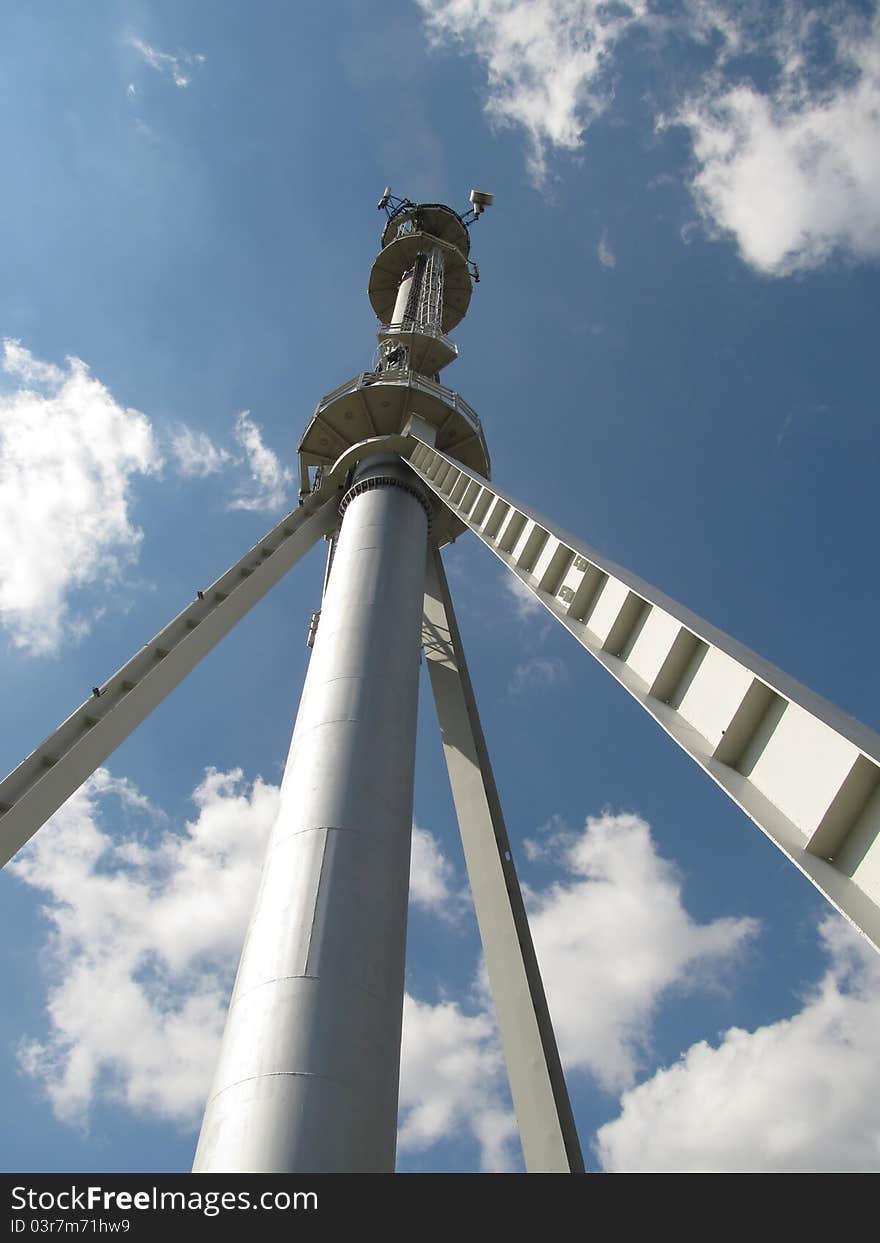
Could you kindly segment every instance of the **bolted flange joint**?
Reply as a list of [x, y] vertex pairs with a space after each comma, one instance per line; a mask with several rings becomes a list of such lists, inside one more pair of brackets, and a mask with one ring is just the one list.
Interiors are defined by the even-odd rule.
[[346, 509], [352, 500], [357, 496], [378, 487], [398, 487], [413, 496], [424, 510], [426, 516], [429, 532], [432, 524], [432, 507], [424, 493], [415, 483], [393, 475], [379, 474], [369, 475], [353, 484], [341, 499], [338, 512], [342, 518]]

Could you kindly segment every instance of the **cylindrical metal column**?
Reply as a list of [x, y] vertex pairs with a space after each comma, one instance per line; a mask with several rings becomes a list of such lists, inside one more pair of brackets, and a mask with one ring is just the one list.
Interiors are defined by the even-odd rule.
[[412, 327], [412, 315], [408, 324], [406, 324], [406, 315], [410, 300], [410, 296], [416, 272], [412, 271], [402, 279], [399, 286], [394, 308], [390, 322], [397, 326], [403, 325]]
[[279, 815], [270, 838], [260, 888], [242, 954], [222, 1045], [194, 1163], [194, 1172], [390, 1172], [394, 1169], [419, 663], [428, 509], [416, 477], [395, 457], [368, 460], [343, 502], [344, 516], [282, 785]]

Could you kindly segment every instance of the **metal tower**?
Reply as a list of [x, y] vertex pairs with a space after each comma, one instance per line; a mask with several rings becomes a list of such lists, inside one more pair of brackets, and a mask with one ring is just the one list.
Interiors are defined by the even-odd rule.
[[394, 1169], [419, 656], [426, 656], [527, 1169], [580, 1172], [582, 1160], [541, 980], [441, 559], [440, 547], [469, 528], [876, 947], [880, 943], [880, 737], [670, 599], [494, 487], [481, 420], [438, 375], [458, 354], [448, 334], [465, 315], [478, 273], [469, 256], [469, 228], [493, 199], [473, 191], [469, 213], [394, 197], [387, 189], [379, 204], [387, 218], [369, 280], [369, 297], [379, 321], [377, 362], [320, 401], [300, 443], [300, 504], [89, 698], [0, 785], [0, 863], [5, 863], [219, 640], [323, 536], [330, 541], [322, 604], [308, 631], [312, 651], [254, 911], [246, 937], [193, 1169], [200, 1172], [390, 1171]]

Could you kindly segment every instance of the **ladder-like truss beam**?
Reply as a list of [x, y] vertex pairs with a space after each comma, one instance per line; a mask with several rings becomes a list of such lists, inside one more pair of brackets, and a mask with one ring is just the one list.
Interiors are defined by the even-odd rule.
[[423, 642], [483, 948], [525, 1160], [529, 1172], [583, 1173], [583, 1161], [529, 926], [439, 550], [433, 544], [429, 556], [424, 607]]
[[409, 430], [416, 442], [409, 464], [450, 511], [476, 534], [590, 654], [594, 656], [844, 915], [880, 949], [880, 736], [651, 586], [605, 558], [432, 446], [425, 428], [414, 420]]
[[0, 784], [0, 867], [7, 862], [155, 707], [314, 544], [338, 524], [338, 487], [311, 495], [188, 606], [108, 680]]

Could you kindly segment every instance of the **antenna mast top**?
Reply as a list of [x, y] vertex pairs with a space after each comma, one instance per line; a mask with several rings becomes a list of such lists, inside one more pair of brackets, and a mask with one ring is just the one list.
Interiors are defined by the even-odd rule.
[[467, 226], [468, 220], [449, 206], [433, 203], [418, 204], [408, 199], [399, 199], [390, 195], [387, 200], [384, 195], [379, 205], [384, 207], [387, 219], [381, 234], [380, 243], [383, 249], [398, 237], [414, 231], [424, 232], [456, 246], [466, 259], [470, 248], [470, 240]]
[[416, 264], [419, 256], [433, 252], [443, 267], [442, 323], [437, 325], [446, 334], [459, 323], [467, 311], [472, 291], [472, 281], [479, 282], [479, 270], [469, 258], [470, 244], [469, 227], [494, 200], [491, 194], [474, 190], [470, 193], [471, 209], [463, 215], [445, 204], [416, 202], [395, 195], [386, 187], [376, 207], [385, 212], [387, 219], [380, 237], [381, 250], [374, 263], [369, 285], [370, 300], [379, 322], [387, 325], [393, 317], [400, 285]]
[[[465, 316], [479, 272], [470, 257], [469, 229], [494, 196], [471, 190], [471, 209], [463, 215], [445, 204], [416, 202], [395, 196], [387, 186], [376, 206], [386, 214], [379, 250], [371, 269], [368, 292], [377, 320], [377, 348], [373, 370], [359, 374], [320, 400], [300, 443], [301, 496], [306, 496], [316, 486], [308, 471], [333, 469], [344, 460], [349, 465], [380, 450], [384, 438], [401, 436], [413, 414], [437, 429], [437, 446], [487, 479], [491, 471], [488, 450], [479, 417], [461, 397], [439, 380], [441, 371], [458, 358], [458, 346], [447, 335]], [[456, 519], [446, 524], [434, 534], [440, 544], [463, 528]]]

